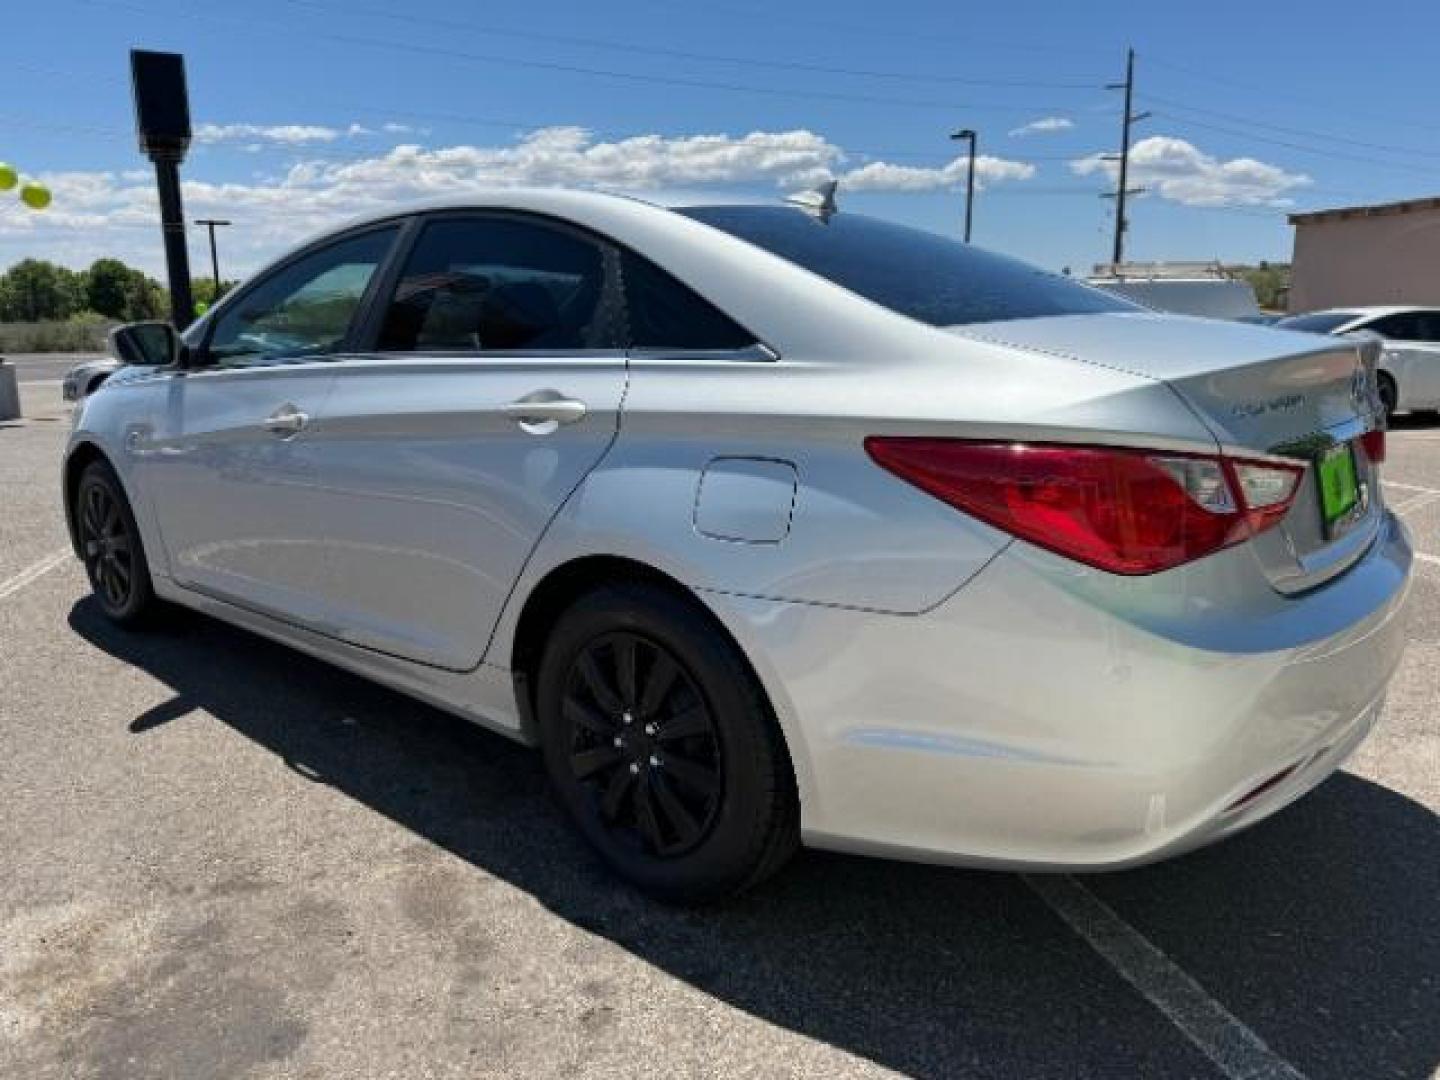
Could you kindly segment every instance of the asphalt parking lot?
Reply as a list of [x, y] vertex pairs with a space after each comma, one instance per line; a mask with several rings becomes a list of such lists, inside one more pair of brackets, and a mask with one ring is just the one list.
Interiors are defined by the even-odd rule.
[[26, 360], [21, 371], [26, 420], [0, 425], [0, 1076], [32, 1078], [639, 1076], [1199, 1077], [1431, 1078], [1440, 1068], [1440, 427], [1404, 417], [1391, 437], [1386, 496], [1412, 527], [1418, 549], [1410, 647], [1378, 731], [1341, 774], [1271, 821], [1216, 847], [1152, 868], [1100, 877], [1029, 878], [806, 853], [774, 882], [723, 910], [683, 911], [655, 905], [612, 882], [547, 799], [537, 758], [497, 736], [270, 643], [194, 615], [142, 636], [112, 630], [88, 599], [81, 568], [67, 555], [56, 473], [69, 419], [57, 383], [67, 360]]

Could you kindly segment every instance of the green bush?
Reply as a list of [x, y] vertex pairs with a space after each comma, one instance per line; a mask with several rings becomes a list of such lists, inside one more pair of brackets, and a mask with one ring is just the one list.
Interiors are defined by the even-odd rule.
[[64, 320], [0, 323], [0, 353], [91, 352], [104, 352], [107, 348], [107, 336], [110, 329], [117, 325], [117, 321], [92, 312], [82, 312]]

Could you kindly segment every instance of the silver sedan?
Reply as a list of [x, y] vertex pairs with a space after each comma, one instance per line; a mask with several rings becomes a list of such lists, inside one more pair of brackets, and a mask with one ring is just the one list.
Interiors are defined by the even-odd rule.
[[79, 408], [62, 476], [71, 532], [102, 610], [119, 624], [140, 625], [170, 601], [249, 628], [540, 747], [560, 802], [612, 869], [648, 892], [677, 901], [730, 896], [777, 869], [798, 844], [989, 867], [1103, 869], [1163, 858], [1254, 824], [1329, 776], [1370, 731], [1401, 652], [1412, 549], [1377, 482], [1384, 451], [1372, 344], [1143, 312], [1123, 300], [970, 246], [818, 204], [669, 207], [593, 193], [510, 190], [362, 220], [297, 249], [235, 291], [180, 337], [164, 324], [134, 324], [114, 336], [122, 367]]

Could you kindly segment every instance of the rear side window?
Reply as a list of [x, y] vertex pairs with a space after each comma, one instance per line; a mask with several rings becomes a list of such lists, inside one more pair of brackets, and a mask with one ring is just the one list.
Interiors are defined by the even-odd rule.
[[889, 309], [931, 325], [940, 326], [1062, 315], [1145, 310], [1128, 301], [1025, 264], [942, 236], [843, 211], [824, 221], [792, 206], [739, 206], [690, 207], [677, 211], [780, 256]]
[[452, 351], [479, 352], [525, 350], [558, 351], [619, 348], [618, 314], [607, 296], [606, 252], [596, 242], [542, 222], [509, 217], [439, 219], [426, 224], [406, 263], [385, 314], [377, 347], [387, 351]]
[[628, 250], [622, 255], [621, 271], [627, 312], [629, 345], [682, 350], [737, 350], [756, 344], [756, 338], [714, 306], [666, 272]]

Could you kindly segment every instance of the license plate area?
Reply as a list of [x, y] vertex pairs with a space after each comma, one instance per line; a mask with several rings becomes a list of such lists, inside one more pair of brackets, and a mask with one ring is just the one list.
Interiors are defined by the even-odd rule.
[[1319, 491], [1322, 522], [1327, 539], [1334, 539], [1340, 536], [1364, 516], [1367, 506], [1366, 492], [1360, 480], [1352, 443], [1346, 443], [1331, 448], [1320, 455], [1316, 462], [1316, 475]]

